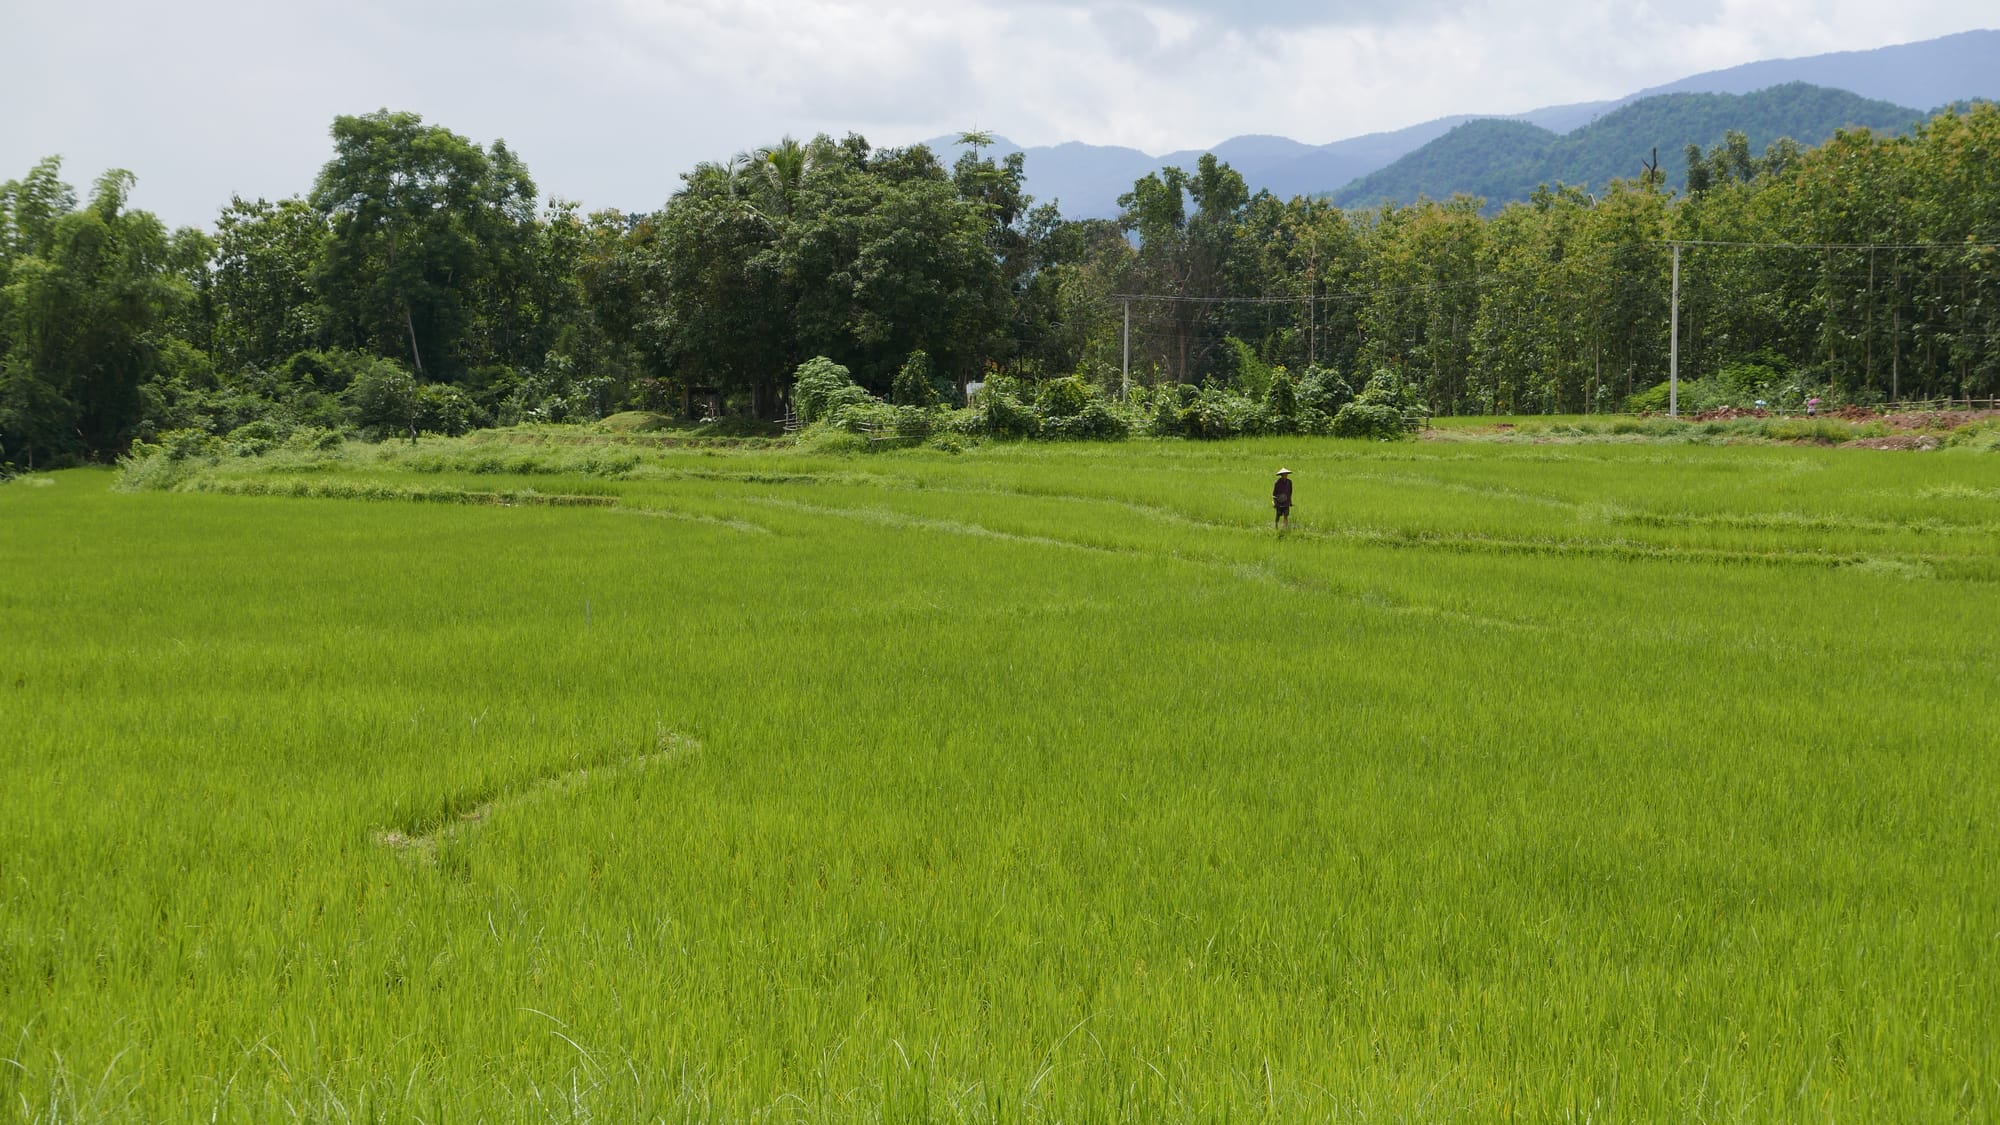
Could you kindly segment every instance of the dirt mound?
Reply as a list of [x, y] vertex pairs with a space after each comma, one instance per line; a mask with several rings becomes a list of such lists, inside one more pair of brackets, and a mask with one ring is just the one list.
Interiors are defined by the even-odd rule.
[[1861, 439], [1846, 443], [1848, 447], [1880, 450], [1925, 451], [1935, 450], [1942, 446], [1942, 440], [1933, 434], [1903, 432], [1880, 437]]
[[1742, 419], [1758, 419], [1772, 417], [1771, 413], [1763, 408], [1750, 408], [1724, 407], [1698, 412], [1688, 415], [1689, 419], [1696, 422], [1723, 421]]
[[1880, 420], [1898, 430], [1946, 430], [2000, 416], [2000, 411], [1982, 410], [1939, 410], [1935, 411], [1917, 411], [1882, 415]]

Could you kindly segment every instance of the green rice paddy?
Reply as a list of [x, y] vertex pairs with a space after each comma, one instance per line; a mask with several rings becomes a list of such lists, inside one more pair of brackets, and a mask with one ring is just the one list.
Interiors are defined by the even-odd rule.
[[[999, 447], [844, 456], [551, 434], [279, 454], [152, 476], [179, 491], [115, 491], [112, 472], [79, 470], [0, 486], [0, 1119], [51, 1121], [1989, 1121], [2000, 1107], [2000, 456], [1771, 446], [1267, 441]], [[1298, 482], [1293, 531], [1270, 528], [1269, 474], [1284, 463]]]

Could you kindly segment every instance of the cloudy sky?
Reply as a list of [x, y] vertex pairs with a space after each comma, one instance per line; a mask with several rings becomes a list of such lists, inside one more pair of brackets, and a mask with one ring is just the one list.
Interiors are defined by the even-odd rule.
[[1610, 0], [1592, 4], [1528, 0], [569, 0], [105, 0], [85, 5], [3, 0], [10, 96], [0, 115], [0, 180], [18, 177], [43, 155], [62, 154], [67, 178], [81, 189], [110, 165], [139, 175], [134, 201], [173, 223], [208, 225], [229, 197], [303, 195], [331, 149], [326, 132], [334, 115], [407, 109], [483, 143], [502, 137], [525, 159], [544, 193], [631, 210], [658, 206], [689, 167], [789, 135], [859, 132], [877, 144], [901, 144], [977, 126], [1029, 146], [1076, 140], [1162, 152], [1207, 146], [1241, 133], [1275, 133], [1316, 144], [1460, 113], [1500, 113], [1615, 97], [1692, 74], [1754, 60], [1874, 47], [2000, 24], [1991, 0]]

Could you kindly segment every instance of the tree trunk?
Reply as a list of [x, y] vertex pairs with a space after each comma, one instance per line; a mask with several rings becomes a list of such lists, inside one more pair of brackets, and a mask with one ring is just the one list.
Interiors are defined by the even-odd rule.
[[424, 378], [424, 368], [418, 346], [417, 336], [414, 329], [413, 318], [409, 304], [405, 301], [404, 306], [405, 321], [413, 356], [415, 372], [419, 379]]

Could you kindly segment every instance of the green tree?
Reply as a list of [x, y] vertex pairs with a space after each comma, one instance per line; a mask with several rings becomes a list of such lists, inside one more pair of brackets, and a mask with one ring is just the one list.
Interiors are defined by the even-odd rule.
[[[486, 150], [441, 127], [424, 125], [418, 114], [381, 112], [337, 118], [331, 130], [336, 154], [320, 172], [309, 201], [326, 217], [331, 230], [313, 282], [326, 308], [328, 335], [334, 343], [371, 349], [382, 355], [408, 355], [418, 378], [448, 379], [495, 355], [494, 335], [481, 320], [527, 315], [513, 304], [521, 263], [533, 241], [535, 189], [524, 165], [499, 141]], [[503, 329], [498, 348], [509, 344]]]
[[300, 199], [246, 202], [238, 196], [223, 211], [217, 223], [216, 250], [212, 268], [216, 353], [218, 361], [236, 370], [246, 366], [271, 367], [293, 354], [317, 347], [322, 341], [322, 307], [312, 283], [330, 234], [326, 216]]
[[1245, 268], [1255, 246], [1242, 236], [1250, 194], [1242, 176], [1212, 154], [1203, 154], [1193, 175], [1174, 167], [1143, 177], [1119, 199], [1121, 228], [1139, 236], [1139, 250], [1126, 281], [1132, 289], [1149, 295], [1175, 297], [1156, 316], [1160, 328], [1150, 347], [1171, 380], [1188, 382], [1205, 369], [1220, 335], [1212, 330], [1217, 320], [1213, 303], [1247, 280]]
[[196, 296], [192, 275], [208, 252], [208, 239], [194, 231], [170, 233], [152, 214], [125, 208], [135, 177], [117, 169], [100, 176], [88, 204], [76, 210], [74, 193], [60, 182], [58, 161], [42, 161], [26, 180], [0, 186], [0, 391], [0, 446], [9, 458], [32, 463], [60, 462], [118, 453], [134, 435], [146, 410], [142, 388], [161, 371], [164, 339]]

